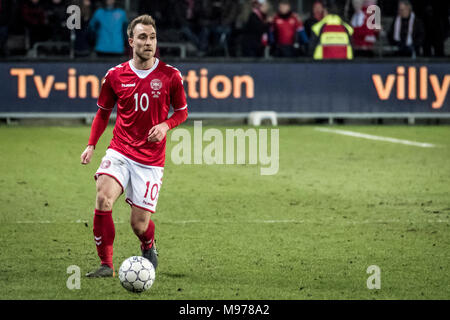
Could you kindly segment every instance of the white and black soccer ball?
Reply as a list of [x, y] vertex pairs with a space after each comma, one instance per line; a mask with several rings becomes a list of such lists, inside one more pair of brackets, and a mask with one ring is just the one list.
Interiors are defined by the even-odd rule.
[[152, 263], [147, 259], [141, 256], [133, 256], [124, 260], [119, 270], [119, 279], [123, 287], [129, 291], [134, 292], [142, 292], [148, 290], [153, 284], [155, 280], [155, 269]]

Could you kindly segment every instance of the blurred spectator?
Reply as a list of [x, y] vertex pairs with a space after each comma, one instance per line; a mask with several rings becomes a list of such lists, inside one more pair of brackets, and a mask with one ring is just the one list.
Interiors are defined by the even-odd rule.
[[274, 18], [273, 18], [271, 31], [269, 37], [271, 44], [274, 44], [275, 48], [275, 56], [280, 57], [293, 57], [297, 55], [296, 49], [298, 49], [300, 44], [306, 45], [309, 42], [302, 22], [297, 14], [292, 11], [290, 2], [287, 0], [280, 0], [278, 7], [278, 11]]
[[352, 17], [351, 22], [354, 32], [352, 37], [355, 56], [374, 57], [374, 45], [376, 42], [379, 34], [379, 30], [369, 28], [367, 22], [369, 16], [367, 12], [367, 8], [372, 5], [376, 5], [377, 1], [375, 0], [352, 0], [353, 6], [355, 11]]
[[353, 59], [353, 51], [351, 43], [351, 37], [353, 33], [353, 28], [342, 20], [342, 19], [338, 14], [339, 10], [334, 0], [328, 0], [326, 4], [325, 13], [325, 17], [319, 22], [313, 25], [312, 30], [312, 35], [310, 49], [310, 53], [315, 60], [334, 59]]
[[196, 33], [195, 5], [196, 0], [172, 0], [171, 7], [172, 14], [173, 20], [173, 26], [180, 32], [176, 32], [182, 37], [176, 41], [188, 41], [194, 45], [197, 50], [200, 46], [199, 38]]
[[202, 54], [213, 53], [217, 48], [225, 51], [226, 55], [228, 52], [228, 42], [236, 16], [237, 16], [238, 4], [235, 0], [195, 0], [194, 13], [200, 26], [199, 43], [199, 48]]
[[[347, 21], [350, 20], [346, 18], [345, 13], [345, 7], [347, 3], [347, 0], [333, 0], [334, 5], [335, 3], [336, 9], [336, 14], [343, 18], [343, 20]], [[324, 0], [325, 2], [329, 0]]]
[[46, 13], [48, 24], [49, 30], [50, 40], [55, 41], [69, 41], [69, 30], [66, 26], [66, 21], [68, 16], [66, 12], [67, 8], [66, 4], [61, 0], [51, 0], [49, 4], [47, 5], [46, 9]]
[[414, 1], [413, 4], [418, 17], [423, 21], [425, 36], [423, 47], [423, 54], [428, 57], [432, 56], [441, 57], [445, 56], [444, 43], [448, 36], [449, 32], [449, 0], [429, 0], [427, 1]]
[[424, 31], [422, 23], [416, 16], [412, 9], [411, 1], [405, 0], [400, 0], [398, 4], [398, 14], [393, 23], [388, 33], [388, 37], [391, 44], [397, 47], [396, 56], [403, 56], [414, 57], [421, 54], [420, 49], [423, 44], [424, 38]]
[[199, 50], [201, 55], [205, 55], [209, 47], [209, 41], [210, 31], [212, 27], [213, 23], [212, 18], [212, 6], [210, 1], [202, 0], [196, 0], [194, 6], [194, 14], [196, 18], [197, 27], [200, 29], [199, 36]]
[[198, 38], [194, 31], [195, 24], [194, 11], [195, 0], [175, 0], [157, 1], [141, 0], [139, 7], [139, 15], [144, 14], [150, 14], [155, 20], [158, 27], [158, 39], [163, 42], [183, 41], [185, 37], [194, 44], [198, 46]]
[[149, 0], [139, 0], [138, 11], [138, 15], [146, 14], [151, 15], [159, 27], [166, 27], [169, 16], [169, 14], [167, 11], [168, 7], [167, 5], [167, 1]]
[[73, 3], [79, 6], [81, 10], [81, 29], [75, 29], [75, 43], [74, 47], [76, 56], [79, 57], [89, 56], [91, 53], [92, 47], [95, 40], [90, 31], [89, 33], [89, 24], [92, 14], [92, 5], [91, 0], [78, 0]]
[[0, 57], [6, 56], [7, 53], [6, 46], [7, 41], [8, 37], [9, 25], [11, 20], [12, 12], [12, 5], [11, 0], [0, 0]]
[[140, 0], [139, 4], [138, 13], [139, 15], [146, 14], [150, 15], [154, 18], [158, 28], [158, 41], [164, 42], [177, 41], [178, 33], [173, 30], [174, 26], [173, 22], [178, 6], [174, 4], [172, 0], [167, 0], [163, 1], [157, 0]]
[[[158, 1], [140, 0], [138, 14], [149, 14], [155, 19], [158, 29], [158, 40], [160, 43], [165, 42], [189, 42], [191, 45], [186, 46], [188, 53], [196, 53], [200, 44], [199, 42], [199, 38], [196, 33], [196, 24], [194, 12], [195, 0], [172, 0]], [[163, 53], [168, 55], [172, 51], [178, 52], [179, 49], [164, 48]], [[157, 50], [159, 54], [159, 47]]]
[[269, 8], [268, 1], [262, 0], [250, 0], [251, 4], [251, 11], [246, 22], [243, 27], [242, 32], [241, 44], [243, 56], [252, 57], [259, 57], [263, 56], [265, 46], [267, 46], [269, 26], [267, 15]]
[[313, 2], [312, 10], [310, 16], [305, 22], [305, 31], [308, 38], [309, 39], [311, 38], [312, 34], [312, 30], [311, 30], [313, 25], [323, 19], [325, 10], [324, 6], [322, 1], [318, 0]]
[[126, 42], [128, 38], [126, 34], [127, 24], [128, 24], [125, 10], [115, 7], [115, 0], [106, 0], [104, 7], [97, 9], [94, 14], [89, 24], [89, 28], [96, 35], [96, 41], [95, 50], [98, 56], [120, 56], [124, 54]]
[[35, 43], [48, 40], [49, 35], [45, 10], [44, 6], [41, 4], [40, 0], [27, 0], [22, 4], [21, 9], [22, 18], [24, 22], [25, 29], [28, 34], [29, 43], [29, 47], [32, 48]]

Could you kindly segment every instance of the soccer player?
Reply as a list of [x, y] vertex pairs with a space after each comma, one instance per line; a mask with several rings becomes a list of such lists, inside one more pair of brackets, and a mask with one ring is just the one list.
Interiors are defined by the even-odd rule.
[[[131, 207], [131, 227], [141, 243], [142, 255], [150, 260], [156, 269], [157, 265], [157, 252], [155, 246], [155, 225], [151, 218], [156, 209], [157, 202], [161, 187], [165, 159], [166, 133], [187, 119], [187, 103], [181, 73], [175, 68], [154, 57], [157, 45], [155, 21], [150, 15], [142, 15], [133, 20], [127, 28], [128, 40], [133, 52], [132, 59], [108, 70], [105, 77], [97, 104], [99, 108], [93, 121], [88, 144], [81, 156], [81, 164], [88, 164], [91, 160], [96, 144], [107, 126], [112, 109], [117, 103], [117, 117], [112, 140], [95, 175], [97, 192], [93, 228], [94, 238], [101, 264], [99, 268], [87, 274], [88, 277], [114, 277], [113, 256], [113, 245], [115, 230], [112, 215], [113, 204], [125, 190], [126, 192], [126, 201]], [[175, 113], [168, 119], [169, 106], [172, 105]]]

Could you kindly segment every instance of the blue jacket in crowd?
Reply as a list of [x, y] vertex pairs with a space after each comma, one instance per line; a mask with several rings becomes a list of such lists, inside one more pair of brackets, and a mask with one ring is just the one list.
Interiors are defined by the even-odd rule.
[[107, 53], [122, 54], [125, 52], [126, 30], [128, 22], [127, 21], [126, 13], [123, 9], [117, 8], [101, 8], [96, 10], [90, 22], [89, 27], [96, 35], [96, 39], [95, 52]]

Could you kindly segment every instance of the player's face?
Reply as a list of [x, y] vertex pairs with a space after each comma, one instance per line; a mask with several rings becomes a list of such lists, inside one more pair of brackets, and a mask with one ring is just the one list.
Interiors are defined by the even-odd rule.
[[149, 25], [137, 24], [134, 29], [133, 38], [129, 39], [130, 46], [133, 48], [133, 56], [135, 55], [144, 61], [148, 60], [154, 57], [156, 49], [157, 43], [156, 36], [156, 32], [153, 26]]

